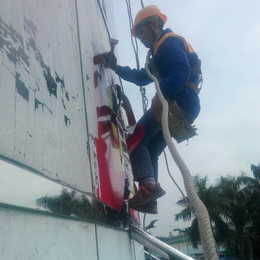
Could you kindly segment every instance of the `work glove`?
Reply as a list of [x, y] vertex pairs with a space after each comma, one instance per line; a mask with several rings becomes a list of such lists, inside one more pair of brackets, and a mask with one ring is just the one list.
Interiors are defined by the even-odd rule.
[[118, 70], [117, 69], [117, 59], [114, 53], [114, 52], [111, 51], [105, 54], [105, 58], [107, 63], [107, 66], [114, 71]]
[[152, 100], [152, 104], [151, 106], [153, 118], [158, 121], [161, 122], [162, 110], [162, 104], [159, 99], [158, 96], [159, 95], [155, 95], [153, 99]]

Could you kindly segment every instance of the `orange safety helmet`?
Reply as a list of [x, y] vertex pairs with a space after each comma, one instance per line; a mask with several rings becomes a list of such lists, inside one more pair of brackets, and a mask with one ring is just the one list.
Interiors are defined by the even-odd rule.
[[164, 24], [165, 24], [167, 20], [167, 16], [164, 14], [162, 12], [156, 5], [150, 5], [141, 9], [137, 14], [135, 18], [133, 28], [132, 26], [131, 32], [132, 36], [136, 37], [135, 33], [137, 26], [143, 21], [147, 18], [153, 16], [157, 15], [158, 16], [162, 19], [163, 23]]

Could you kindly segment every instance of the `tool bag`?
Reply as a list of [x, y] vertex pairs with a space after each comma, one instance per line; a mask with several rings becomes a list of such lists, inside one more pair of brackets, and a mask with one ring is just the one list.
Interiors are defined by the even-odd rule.
[[168, 110], [168, 120], [169, 130], [172, 137], [179, 143], [190, 138], [191, 138], [196, 135], [196, 128], [189, 123], [184, 116], [181, 110], [174, 99], [167, 102], [169, 107]]

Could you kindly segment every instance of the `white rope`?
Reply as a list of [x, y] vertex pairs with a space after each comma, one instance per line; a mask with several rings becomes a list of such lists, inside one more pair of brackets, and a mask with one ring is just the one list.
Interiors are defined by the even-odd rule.
[[207, 209], [198, 196], [194, 186], [193, 178], [188, 168], [178, 152], [173, 142], [169, 131], [168, 122], [168, 103], [163, 96], [157, 78], [150, 73], [148, 66], [149, 59], [151, 55], [150, 49], [147, 54], [145, 66], [146, 71], [149, 77], [154, 81], [156, 89], [159, 99], [162, 104], [162, 120], [161, 120], [163, 135], [167, 145], [175, 162], [182, 174], [187, 195], [192, 206], [195, 210], [197, 215], [201, 241], [204, 253], [205, 260], [217, 260], [219, 259], [217, 251], [215, 239], [214, 239], [210, 223], [210, 221]]

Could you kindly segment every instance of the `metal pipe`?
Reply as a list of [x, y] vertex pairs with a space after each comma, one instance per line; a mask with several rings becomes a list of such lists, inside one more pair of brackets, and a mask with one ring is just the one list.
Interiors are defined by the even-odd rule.
[[182, 253], [165, 243], [164, 243], [158, 239], [157, 239], [146, 232], [143, 231], [138, 228], [131, 225], [130, 226], [130, 237], [139, 243], [155, 252], [164, 257], [167, 259], [178, 260], [192, 260], [194, 259]]

